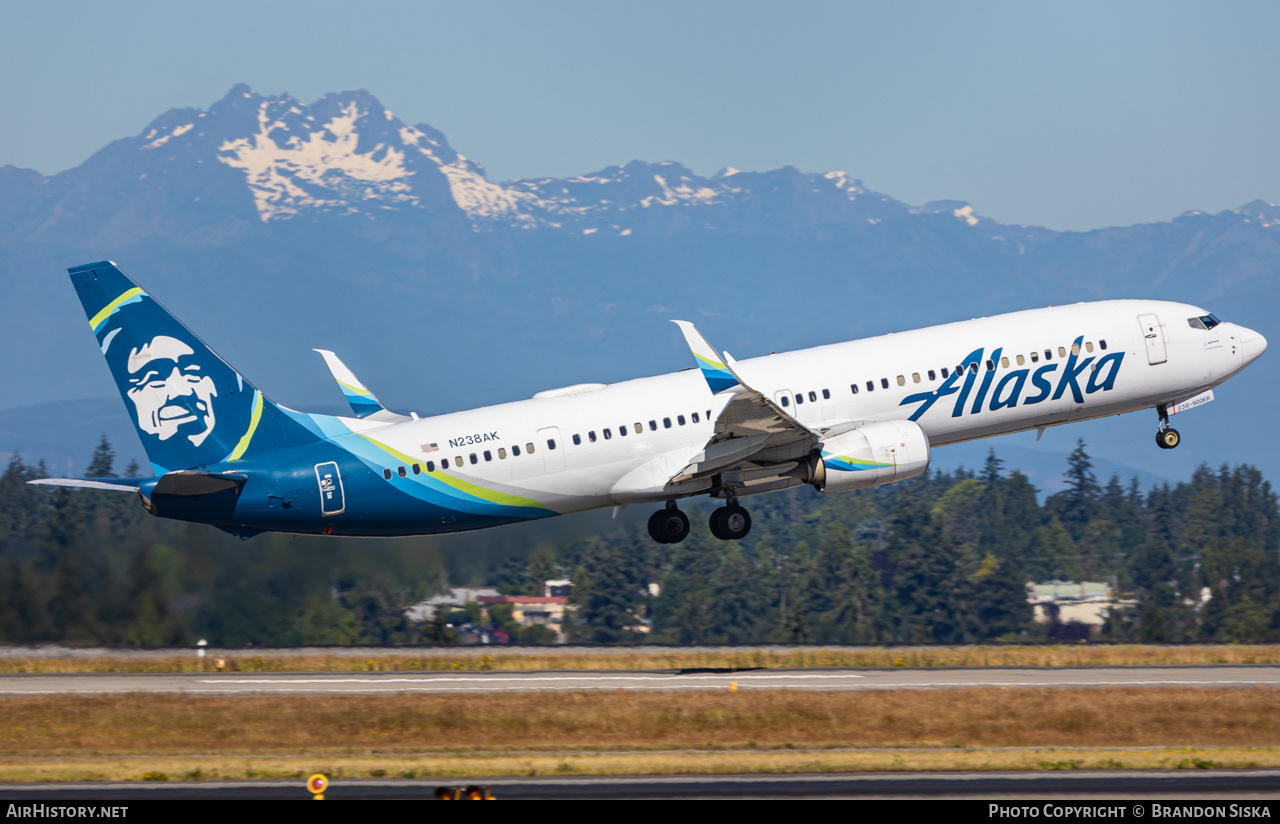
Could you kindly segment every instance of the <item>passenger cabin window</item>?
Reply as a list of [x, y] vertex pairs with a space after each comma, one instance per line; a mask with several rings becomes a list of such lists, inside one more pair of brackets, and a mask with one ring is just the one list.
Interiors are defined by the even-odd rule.
[[986, 359], [986, 370], [990, 372], [995, 370], [995, 362], [991, 359]]
[[693, 423], [699, 423], [700, 421], [699, 413], [695, 412], [691, 414], [691, 419]]
[[977, 374], [979, 367], [979, 362], [975, 361], [969, 364], [970, 372], [973, 374]]
[[912, 379], [914, 383], [921, 383], [921, 377], [919, 373], [912, 373]]
[[397, 471], [398, 475], [402, 478], [406, 477], [407, 475], [406, 467], [402, 465], [398, 467]]
[[470, 464], [474, 465], [478, 463], [478, 459], [476, 453], [470, 453], [469, 458]]
[[945, 368], [941, 368], [941, 374], [944, 379], [949, 377], [949, 372], [948, 368], [944, 367]]
[[790, 404], [788, 396], [783, 395], [781, 399], [781, 405], [784, 407], [789, 407]]
[[1001, 357], [1000, 364], [1002, 368], [1008, 368], [1010, 365], [1009, 357]]
[[[505, 460], [507, 457], [507, 450], [504, 448], [498, 448], [498, 458], [501, 460]], [[575, 440], [577, 437], [575, 434]]]
[[1103, 339], [1099, 339], [1099, 345], [1100, 349], [1104, 351], [1107, 350], [1107, 342]]
[[886, 389], [889, 388], [889, 382], [887, 378], [882, 378], [881, 381], [882, 388]]
[[901, 387], [905, 385], [905, 376], [899, 374], [896, 378], [897, 385]]
[[434, 461], [428, 461], [426, 467], [427, 465], [427, 472], [430, 473], [435, 471]]
[[593, 443], [596, 442], [597, 438], [594, 430], [588, 432], [588, 440]]
[[1030, 353], [1030, 359], [1032, 363], [1039, 363], [1039, 355], [1035, 352]]
[[460, 455], [455, 457], [455, 468], [460, 468], [464, 465], [462, 456]]
[[677, 423], [681, 426], [685, 426], [686, 422], [685, 416], [681, 415], [677, 415]]
[[672, 427], [672, 423], [670, 417], [663, 417], [663, 426], [668, 429]]
[[605, 440], [611, 439], [612, 436], [610, 428], [604, 428], [602, 432], [603, 436]]
[[512, 456], [515, 457], [520, 455], [520, 447], [517, 445], [513, 445], [511, 452]]
[[572, 441], [574, 445], [581, 445], [581, 438], [579, 434], [574, 434], [572, 437]]
[[619, 436], [625, 437], [628, 433], [628, 427], [624, 424], [619, 427]]
[[867, 391], [870, 392], [874, 390], [874, 381], [867, 381], [866, 384]]
[[859, 390], [857, 384], [855, 383], [856, 384], [851, 384], [851, 390], [852, 394], [858, 394]]
[[547, 439], [547, 446], [549, 450], [555, 450], [557, 447], [556, 443], [554, 439]]
[[816, 397], [816, 393], [813, 391], [808, 391], [808, 398], [810, 402], [816, 402], [817, 398]]
[[935, 370], [928, 370], [927, 374], [930, 381], [934, 381], [937, 379]]
[[441, 461], [441, 465], [442, 469], [449, 469], [449, 462], [447, 458], [443, 458]]
[[1025, 364], [1025, 357], [1020, 354], [1016, 356], [1016, 363], [1020, 366]]
[[485, 450], [483, 453], [484, 461], [488, 462], [492, 461], [492, 452], [489, 450]]
[[1046, 361], [1052, 361], [1052, 350], [1047, 348], [1044, 352], [1044, 357]]
[[1086, 342], [1085, 346], [1086, 352], [1091, 353], [1094, 351], [1094, 344], [1091, 342]]
[[413, 474], [417, 475], [421, 474], [421, 466], [415, 462], [412, 466]]
[[824, 399], [830, 399], [830, 393], [828, 389], [823, 389], [822, 391], [822, 395]]
[[532, 442], [526, 443], [526, 449], [529, 454], [535, 454], [535, 446]]
[[649, 420], [649, 428], [652, 432], [657, 430], [657, 424], [656, 420]]
[[641, 434], [643, 430], [642, 424], [639, 422], [634, 422], [634, 434]]
[[804, 398], [803, 394], [797, 394], [795, 397], [795, 402], [797, 406], [804, 404]]
[[1061, 359], [1066, 357], [1066, 349], [1060, 346], [1057, 349], [1058, 355]]
[[384, 469], [384, 480], [391, 480], [392, 476], [392, 470], [388, 468]]
[[1080, 353], [1080, 346], [1074, 342], [1071, 347], [1071, 354], [1078, 356]]

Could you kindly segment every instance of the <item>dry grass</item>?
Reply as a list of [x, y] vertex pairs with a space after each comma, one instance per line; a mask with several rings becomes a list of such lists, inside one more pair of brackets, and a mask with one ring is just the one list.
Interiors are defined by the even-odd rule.
[[[1115, 646], [1054, 645], [1046, 646], [986, 646], [943, 648], [773, 648], [697, 651], [602, 650], [597, 652], [513, 649], [453, 650], [430, 649], [380, 654], [369, 657], [340, 654], [212, 654], [225, 658], [228, 671], [265, 672], [431, 671], [470, 670], [644, 670], [700, 668], [745, 669], [749, 668], [1005, 666], [1055, 667], [1074, 666], [1242, 664], [1280, 664], [1280, 645]], [[214, 671], [214, 657], [199, 659], [189, 652], [170, 656], [119, 657], [0, 657], [0, 674], [31, 673], [153, 673]]]
[[1186, 747], [1120, 751], [1091, 749], [943, 750], [906, 752], [785, 752], [525, 754], [398, 756], [188, 756], [169, 758], [151, 756], [100, 758], [22, 760], [0, 757], [0, 782], [157, 781], [193, 781], [263, 779], [297, 779], [301, 797], [304, 777], [319, 771], [337, 782], [359, 778], [458, 779], [508, 776], [732, 774], [868, 772], [879, 771], [1125, 769], [1229, 769], [1274, 768], [1280, 765], [1280, 749], [1269, 747], [1229, 748], [1194, 748]]
[[1280, 691], [1261, 689], [1205, 689], [1097, 688], [1085, 690], [984, 688], [970, 690], [834, 692], [753, 691], [741, 693], [580, 692], [549, 696], [531, 693], [279, 697], [275, 696], [192, 696], [148, 694], [11, 696], [0, 699], [0, 755], [37, 756], [213, 753], [274, 754], [299, 753], [363, 754], [688, 749], [888, 748], [1238, 746], [1280, 746]]

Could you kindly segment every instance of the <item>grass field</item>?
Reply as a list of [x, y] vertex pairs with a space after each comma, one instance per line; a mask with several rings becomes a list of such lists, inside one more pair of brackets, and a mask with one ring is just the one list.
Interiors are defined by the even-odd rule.
[[1181, 747], [1128, 750], [1043, 748], [1004, 750], [980, 749], [905, 752], [789, 751], [547, 753], [450, 755], [296, 755], [274, 756], [251, 755], [86, 757], [73, 759], [16, 759], [0, 756], [0, 783], [108, 781], [184, 781], [297, 779], [300, 789], [306, 777], [318, 771], [335, 780], [368, 778], [467, 779], [518, 776], [708, 775], [861, 772], [1116, 769], [1252, 769], [1280, 767], [1280, 747], [1205, 748]]
[[1199, 768], [1280, 766], [1280, 691], [1116, 688], [1073, 690], [991, 688], [941, 691], [685, 693], [589, 692], [545, 696], [532, 693], [281, 697], [233, 697], [136, 694], [105, 696], [16, 696], [0, 699], [0, 781], [140, 779], [149, 772], [168, 780], [294, 776], [319, 770], [346, 777], [587, 774], [642, 774], [950, 769]]
[[489, 670], [658, 670], [698, 668], [737, 669], [752, 668], [1006, 666], [1052, 667], [1122, 665], [1280, 664], [1280, 645], [1208, 645], [1186, 646], [1113, 645], [965, 646], [961, 647], [749, 649], [726, 651], [647, 651], [642, 647], [627, 650], [573, 651], [558, 652], [553, 648], [482, 648], [432, 649], [354, 656], [337, 651], [331, 654], [278, 655], [247, 653], [214, 653], [202, 659], [189, 652], [141, 657], [118, 656], [26, 656], [0, 657], [0, 674], [41, 673], [158, 673], [215, 671], [217, 658], [223, 658], [226, 670], [246, 672], [307, 672]]

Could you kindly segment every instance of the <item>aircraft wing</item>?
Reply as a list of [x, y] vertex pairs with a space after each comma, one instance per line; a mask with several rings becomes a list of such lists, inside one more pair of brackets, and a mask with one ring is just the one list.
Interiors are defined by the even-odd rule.
[[[809, 454], [825, 434], [808, 428], [791, 416], [763, 393], [753, 388], [735, 369], [736, 362], [726, 351], [721, 358], [690, 322], [677, 321], [713, 393], [728, 396], [715, 421], [714, 434], [699, 453], [692, 456], [686, 466], [670, 480], [674, 483], [704, 477], [748, 464], [780, 464], [798, 461]], [[791, 468], [779, 466], [781, 471]]]
[[329, 350], [315, 349], [323, 358], [356, 417], [386, 422], [408, 421], [412, 418], [387, 410], [370, 390], [366, 388], [363, 384], [335, 353]]

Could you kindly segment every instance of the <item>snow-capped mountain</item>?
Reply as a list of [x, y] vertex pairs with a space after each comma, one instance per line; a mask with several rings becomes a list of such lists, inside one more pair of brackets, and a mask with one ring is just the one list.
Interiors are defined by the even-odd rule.
[[[10, 228], [33, 239], [60, 228], [88, 234], [96, 244], [128, 243], [148, 233], [168, 235], [220, 227], [216, 234], [244, 231], [233, 222], [253, 219], [264, 224], [332, 217], [444, 222], [455, 231], [464, 219], [474, 232], [543, 229], [626, 237], [636, 233], [702, 229], [780, 232], [808, 225], [855, 223], [871, 226], [913, 215], [945, 214], [965, 228], [983, 225], [967, 203], [913, 208], [873, 191], [841, 171], [807, 174], [790, 167], [768, 172], [742, 172], [730, 167], [707, 179], [674, 162], [633, 162], [566, 179], [549, 178], [491, 182], [480, 164], [453, 149], [443, 134], [426, 124], [407, 125], [365, 91], [330, 94], [308, 106], [287, 95], [261, 96], [241, 84], [207, 110], [183, 109], [164, 113], [135, 136], [111, 143], [79, 168], [46, 179], [28, 172], [5, 194], [31, 196], [46, 209], [29, 210]], [[110, 190], [114, 208], [98, 213], [87, 201], [96, 188], [100, 197]], [[8, 170], [15, 179], [23, 170]]]

